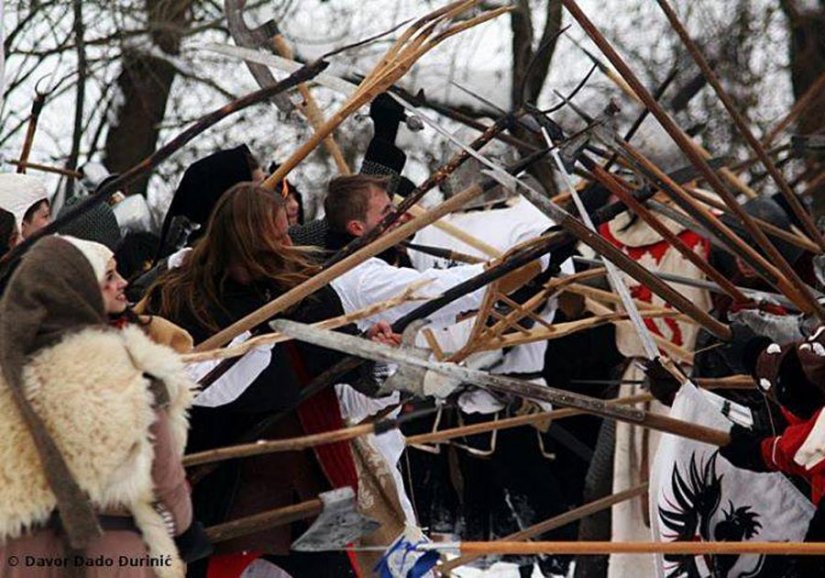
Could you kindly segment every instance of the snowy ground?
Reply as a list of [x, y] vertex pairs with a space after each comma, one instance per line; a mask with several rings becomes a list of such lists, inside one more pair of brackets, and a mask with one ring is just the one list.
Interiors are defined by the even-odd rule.
[[[453, 572], [453, 576], [460, 578], [519, 578], [519, 573], [516, 565], [508, 563], [501, 562], [495, 564], [486, 570], [482, 570], [473, 568], [465, 568], [459, 569]], [[533, 573], [532, 578], [543, 578], [541, 573], [536, 566]], [[564, 578], [562, 575], [557, 578]]]

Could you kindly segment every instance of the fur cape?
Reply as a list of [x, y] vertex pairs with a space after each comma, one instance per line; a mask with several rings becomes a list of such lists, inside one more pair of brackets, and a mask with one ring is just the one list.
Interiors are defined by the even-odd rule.
[[[50, 432], [74, 477], [98, 510], [124, 507], [132, 513], [151, 556], [170, 555], [175, 562], [171, 567], [156, 569], [160, 578], [178, 578], [183, 576], [184, 568], [162, 518], [154, 507], [153, 483], [151, 474], [154, 452], [149, 428], [158, 417], [147, 373], [164, 382], [171, 399], [167, 408], [175, 450], [183, 456], [188, 426], [188, 409], [193, 399], [195, 385], [187, 376], [179, 357], [167, 347], [154, 343], [136, 326], [120, 331], [96, 328], [69, 334], [56, 344], [41, 350], [26, 364], [23, 374], [26, 395]], [[0, 544], [19, 536], [34, 526], [45, 523], [57, 505], [42, 468], [36, 447], [5, 383], [0, 383]]]

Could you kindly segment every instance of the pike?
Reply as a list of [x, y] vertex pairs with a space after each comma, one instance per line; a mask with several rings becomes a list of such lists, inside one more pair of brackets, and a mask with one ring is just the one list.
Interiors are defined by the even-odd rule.
[[[708, 165], [703, 155], [697, 150], [696, 146], [654, 99], [624, 61], [587, 17], [574, 0], [562, 0], [563, 4], [619, 72], [679, 147], [697, 168], [705, 179], [721, 197], [729, 208], [741, 221], [750, 235], [780, 270], [782, 275], [789, 280], [796, 293], [792, 298], [800, 303], [804, 313], [814, 313], [820, 318], [825, 318], [825, 310], [810, 294], [799, 277], [764, 234], [754, 223], [717, 175]], [[759, 257], [749, 246], [750, 255]]]
[[204, 531], [210, 542], [217, 543], [291, 523], [300, 520], [317, 517], [310, 528], [291, 545], [292, 550], [310, 552], [341, 549], [365, 535], [375, 531], [380, 526], [378, 522], [364, 516], [358, 512], [355, 493], [349, 486], [321, 493], [318, 497], [296, 504], [259, 513], [209, 527]]
[[734, 104], [700, 50], [683, 26], [674, 10], [666, 0], [655, 0], [662, 10], [705, 77], [716, 93], [733, 120], [739, 131], [748, 143], [767, 170], [776, 185], [810, 238], [818, 244], [821, 250], [825, 250], [825, 239], [784, 178], [766, 152], [763, 146], [753, 133], [744, 117]]
[[626, 422], [719, 446], [727, 444], [730, 436], [725, 432], [697, 425], [632, 407], [628, 407], [572, 392], [535, 384], [522, 380], [469, 369], [452, 363], [431, 361], [408, 352], [352, 336], [319, 329], [282, 318], [271, 322], [273, 328], [294, 338], [322, 347], [375, 361], [400, 364], [427, 371], [466, 383], [470, 383], [491, 391], [551, 403], [563, 407], [575, 408], [597, 415]]
[[825, 542], [782, 542], [748, 541], [740, 542], [718, 541], [624, 542], [596, 541], [518, 542], [495, 542], [446, 542], [417, 544], [416, 549], [423, 551], [436, 551], [459, 552], [463, 555], [475, 554], [480, 555], [500, 554], [504, 555], [551, 554], [589, 555], [628, 554], [657, 554], [689, 556], [718, 555], [737, 555], [754, 554], [792, 556], [825, 556]]
[[369, 434], [379, 435], [399, 428], [406, 423], [433, 413], [438, 410], [429, 408], [404, 414], [396, 418], [387, 418], [372, 422], [325, 432], [285, 439], [267, 440], [260, 440], [250, 443], [213, 449], [186, 455], [183, 459], [183, 467], [190, 467], [229, 460], [268, 454], [303, 450], [354, 439]]
[[[697, 307], [687, 299], [651, 274], [643, 267], [625, 255], [601, 236], [592, 232], [580, 221], [552, 202], [528, 184], [514, 177], [481, 155], [469, 148], [425, 115], [421, 114], [421, 119], [452, 142], [460, 147], [489, 168], [488, 174], [509, 188], [514, 189], [520, 186], [526, 198], [555, 222], [564, 228], [600, 254], [606, 257], [643, 285], [647, 286], [665, 300], [684, 313], [694, 319], [711, 333], [726, 341], [730, 340], [731, 334], [728, 327]], [[396, 98], [407, 108], [413, 108], [401, 98]]]

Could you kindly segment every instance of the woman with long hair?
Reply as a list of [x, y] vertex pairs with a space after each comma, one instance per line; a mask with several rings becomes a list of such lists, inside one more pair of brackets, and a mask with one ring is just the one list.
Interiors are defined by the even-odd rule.
[[[293, 247], [289, 236], [287, 214], [284, 199], [252, 183], [239, 183], [223, 194], [215, 206], [204, 235], [179, 265], [163, 274], [147, 294], [148, 309], [186, 328], [198, 343], [311, 277], [319, 269], [307, 248]], [[192, 415], [192, 430], [188, 451], [200, 451], [239, 442], [254, 426], [269, 416], [292, 409], [257, 437], [281, 438], [335, 429], [343, 426], [335, 393], [331, 388], [298, 405], [302, 389], [313, 377], [339, 360], [339, 354], [301, 342], [286, 342], [273, 347], [266, 367], [258, 375], [230, 391], [213, 391], [220, 383], [207, 387], [197, 400]], [[246, 459], [240, 464], [226, 463], [194, 486], [196, 516], [208, 525], [282, 506], [313, 497], [330, 487], [357, 486], [357, 478], [349, 446], [341, 443], [320, 447], [314, 452], [294, 452]], [[335, 553], [285, 557], [290, 541], [289, 528], [276, 528], [229, 541], [219, 546], [219, 552], [228, 553], [256, 550], [275, 557], [276, 563], [297, 578], [352, 575], [346, 557]], [[309, 324], [343, 314], [341, 303], [331, 287], [325, 287], [285, 312], [282, 316]], [[354, 326], [343, 329], [354, 333]]]

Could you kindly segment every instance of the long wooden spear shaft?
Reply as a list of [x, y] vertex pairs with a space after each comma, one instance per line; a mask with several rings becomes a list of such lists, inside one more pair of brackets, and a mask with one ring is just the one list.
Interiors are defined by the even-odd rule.
[[47, 93], [36, 91], [35, 97], [32, 102], [31, 111], [23, 146], [20, 156], [20, 161], [17, 167], [17, 173], [25, 173], [39, 119], [40, 114], [46, 102]]
[[497, 554], [506, 555], [566, 554], [571, 555], [646, 554], [663, 554], [693, 556], [710, 555], [735, 555], [756, 554], [789, 556], [794, 555], [825, 556], [825, 542], [703, 542], [691, 541], [657, 542], [560, 541], [558, 542], [482, 542], [436, 543], [417, 546], [421, 550], [458, 550], [464, 555], [472, 554], [485, 555]]
[[0, 277], [5, 277], [8, 273], [10, 264], [18, 259], [38, 239], [44, 236], [53, 234], [95, 206], [108, 198], [115, 191], [131, 183], [141, 175], [155, 167], [207, 129], [228, 116], [309, 80], [327, 68], [329, 63], [322, 60], [317, 60], [303, 67], [274, 86], [256, 91], [229, 103], [205, 115], [148, 157], [122, 174], [107, 182], [92, 195], [75, 206], [64, 215], [60, 217], [27, 239], [0, 259]]
[[318, 516], [322, 511], [324, 506], [319, 497], [300, 503], [263, 512], [209, 527], [205, 531], [210, 542], [217, 543], [264, 530], [289, 524], [293, 522]]
[[[574, 509], [509, 535], [491, 543], [522, 541], [529, 540], [540, 535], [559, 528], [610, 508], [615, 505], [643, 495], [648, 491], [650, 485], [646, 482], [629, 489], [593, 501]], [[436, 569], [443, 575], [458, 567], [465, 565], [485, 555], [477, 553], [463, 555], [438, 566]]]
[[[487, 179], [484, 183], [473, 185], [442, 203], [430, 211], [398, 227], [372, 243], [317, 274], [305, 282], [241, 319], [196, 346], [194, 351], [200, 351], [221, 346], [243, 332], [264, 322], [313, 293], [347, 271], [389, 248], [445, 215], [451, 213], [498, 184], [493, 179]], [[525, 166], [542, 157], [546, 151], [542, 151], [517, 163], [510, 169], [518, 173]]]
[[436, 409], [426, 409], [404, 414], [396, 418], [389, 418], [336, 430], [286, 439], [270, 440], [260, 440], [251, 443], [213, 449], [187, 455], [183, 459], [183, 466], [188, 467], [240, 458], [267, 454], [302, 450], [349, 440], [371, 434], [379, 435], [398, 428], [405, 423], [433, 413]]
[[796, 102], [788, 113], [766, 136], [763, 142], [764, 146], [770, 146], [781, 132], [801, 114], [811, 106], [815, 100], [825, 88], [825, 73], [824, 71]]
[[628, 83], [684, 153], [696, 167], [706, 180], [725, 202], [733, 213], [737, 215], [750, 235], [780, 269], [797, 291], [805, 305], [804, 312], [814, 313], [821, 319], [825, 318], [825, 309], [813, 298], [800, 278], [761, 230], [754, 223], [699, 152], [695, 148], [694, 144], [652, 96], [606, 39], [592, 23], [574, 0], [561, 0], [568, 10]]
[[667, 0], [656, 0], [676, 32], [725, 107], [740, 132], [765, 167], [809, 237], [819, 245], [820, 249], [825, 250], [825, 240], [813, 221], [810, 215], [804, 208], [776, 166], [752, 131], [747, 122], [721, 84], [717, 76], [703, 55], [699, 48], [690, 36]]

